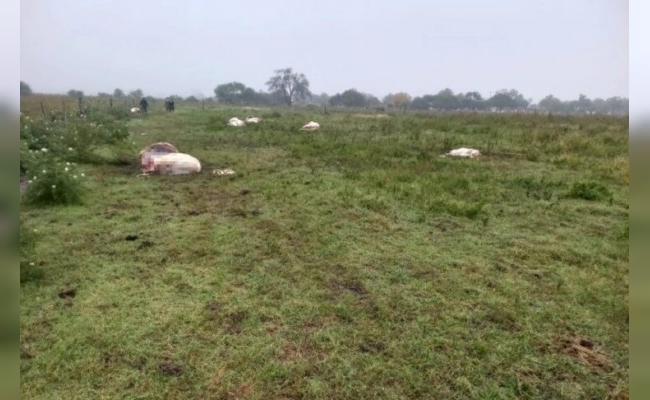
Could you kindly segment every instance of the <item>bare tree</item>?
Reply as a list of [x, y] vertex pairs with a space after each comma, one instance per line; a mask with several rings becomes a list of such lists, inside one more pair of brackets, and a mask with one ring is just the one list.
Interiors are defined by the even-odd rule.
[[270, 92], [280, 94], [287, 105], [290, 106], [296, 101], [300, 100], [304, 100], [312, 96], [309, 90], [309, 83], [304, 74], [294, 73], [291, 68], [286, 68], [284, 69], [279, 69], [274, 71], [275, 75], [266, 82]]

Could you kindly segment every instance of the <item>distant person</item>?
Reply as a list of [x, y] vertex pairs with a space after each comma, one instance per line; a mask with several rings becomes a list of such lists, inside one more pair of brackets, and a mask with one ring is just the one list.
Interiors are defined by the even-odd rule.
[[171, 99], [167, 99], [165, 102], [165, 107], [167, 112], [173, 112], [175, 107], [174, 101]]
[[141, 109], [143, 113], [147, 113], [148, 107], [148, 103], [146, 99], [146, 98], [143, 97], [140, 101], [139, 104]]

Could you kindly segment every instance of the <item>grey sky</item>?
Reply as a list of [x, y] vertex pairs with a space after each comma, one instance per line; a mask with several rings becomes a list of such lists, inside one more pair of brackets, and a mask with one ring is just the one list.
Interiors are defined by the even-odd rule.
[[35, 92], [64, 93], [73, 88], [92, 94], [140, 88], [150, 96], [213, 94], [217, 84], [238, 81], [261, 91], [274, 69], [289, 67], [306, 75], [314, 93], [326, 92], [331, 95], [352, 88], [381, 97], [391, 92], [405, 91], [414, 96], [433, 94], [447, 87], [455, 92], [478, 91], [487, 96], [500, 89], [516, 89], [536, 102], [550, 93], [564, 100], [576, 99], [581, 92], [592, 98], [617, 96], [628, 97], [628, 4], [627, 0], [469, 1], [439, 1], [333, 0], [312, 2], [301, 0], [265, 1], [198, 1], [22, 0], [21, 5], [20, 79], [26, 81]]

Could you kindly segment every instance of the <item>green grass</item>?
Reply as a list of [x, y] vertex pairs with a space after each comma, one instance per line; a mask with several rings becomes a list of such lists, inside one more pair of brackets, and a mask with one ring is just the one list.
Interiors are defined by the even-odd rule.
[[[132, 141], [139, 147], [163, 139], [201, 160], [204, 169], [199, 175], [138, 177], [139, 159], [128, 165], [87, 165], [89, 190], [82, 206], [20, 209], [25, 228], [38, 231], [31, 267], [21, 285], [21, 394], [24, 399], [154, 398], [247, 399], [412, 399], [416, 398], [505, 399], [627, 398], [628, 390], [628, 268], [629, 215], [628, 120], [609, 117], [396, 114], [385, 118], [362, 118], [352, 113], [320, 114], [282, 109], [261, 111], [262, 124], [233, 129], [224, 125], [230, 116], [245, 117], [241, 110], [180, 108], [173, 114], [158, 112], [131, 120]], [[474, 160], [444, 158], [439, 155], [459, 146], [479, 147], [484, 155]], [[319, 131], [308, 133], [297, 130], [310, 119], [322, 123]], [[220, 177], [210, 172], [229, 166], [237, 175]], [[75, 297], [59, 297], [58, 292], [75, 288]]]

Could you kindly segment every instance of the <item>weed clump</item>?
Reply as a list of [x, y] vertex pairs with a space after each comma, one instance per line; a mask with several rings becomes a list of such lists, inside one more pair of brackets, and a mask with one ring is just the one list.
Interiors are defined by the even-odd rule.
[[610, 190], [602, 184], [595, 182], [579, 182], [573, 184], [568, 194], [568, 198], [582, 199], [590, 201], [594, 201], [603, 200], [611, 198], [612, 194]]

